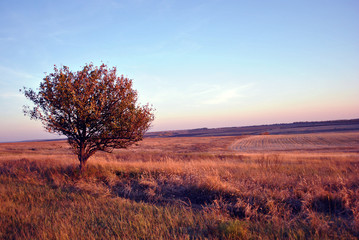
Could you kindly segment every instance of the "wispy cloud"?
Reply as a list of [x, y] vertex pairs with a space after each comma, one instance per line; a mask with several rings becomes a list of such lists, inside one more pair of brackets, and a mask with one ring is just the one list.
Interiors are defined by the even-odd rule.
[[204, 104], [214, 105], [219, 104], [227, 103], [234, 99], [235, 99], [241, 96], [240, 91], [239, 93], [238, 89], [223, 89], [218, 93], [217, 93], [212, 97], [202, 102]]
[[246, 91], [248, 91], [251, 87], [252, 89], [253, 84], [251, 83], [252, 84], [239, 85], [241, 86], [235, 85], [231, 85], [223, 86], [219, 85], [203, 86], [197, 86], [197, 88], [201, 88], [201, 90], [195, 92], [193, 95], [194, 98], [197, 98], [199, 104], [208, 105], [229, 104], [234, 103], [238, 101], [242, 98], [246, 96]]
[[14, 92], [9, 92], [7, 93], [0, 93], [0, 98], [10, 99], [11, 98], [23, 98], [24, 96], [23, 94]]
[[[12, 76], [18, 78], [35, 79], [36, 79], [36, 77], [32, 75], [25, 72], [16, 70], [8, 67], [2, 66], [0, 64], [0, 72], [2, 76]], [[3, 78], [2, 78], [2, 80], [7, 80]]]
[[[153, 76], [146, 76], [144, 75], [138, 78], [142, 79], [142, 89], [140, 89], [140, 95], [141, 99], [147, 99], [143, 102], [149, 101], [160, 109], [168, 109], [168, 111], [172, 111], [174, 105], [176, 110], [183, 109], [187, 111], [191, 109], [209, 108], [216, 105], [215, 107], [235, 105], [241, 102], [245, 98], [251, 95], [250, 93], [255, 85], [254, 83], [241, 84], [233, 82], [230, 84], [227, 83], [222, 85], [218, 84], [200, 83], [179, 87], [175, 87], [159, 77]], [[156, 85], [156, 91], [149, 91], [146, 89], [151, 89], [150, 85]]]

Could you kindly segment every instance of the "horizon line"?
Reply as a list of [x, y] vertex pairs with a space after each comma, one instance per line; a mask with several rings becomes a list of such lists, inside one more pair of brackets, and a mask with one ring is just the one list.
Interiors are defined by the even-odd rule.
[[[202, 129], [211, 130], [216, 129], [237, 128], [254, 127], [263, 126], [288, 125], [292, 124], [307, 123], [320, 123], [333, 122], [348, 121], [352, 121], [359, 120], [359, 116], [358, 118], [344, 119], [329, 120], [315, 121], [306, 121], [286, 122], [277, 123], [263, 124], [248, 125], [242, 126], [220, 127], [212, 127], [214, 128], [208, 127], [193, 128], [183, 129], [164, 130], [158, 131], [149, 131], [145, 133], [144, 137], [145, 139], [145, 135], [151, 133], [153, 134], [158, 133], [170, 132], [181, 131], [198, 130]], [[57, 141], [63, 141], [68, 139], [66, 138], [60, 138], [56, 139], [54, 138], [51, 138], [47, 139], [39, 139], [11, 141], [0, 141], [0, 143], [17, 143], [36, 142]]]

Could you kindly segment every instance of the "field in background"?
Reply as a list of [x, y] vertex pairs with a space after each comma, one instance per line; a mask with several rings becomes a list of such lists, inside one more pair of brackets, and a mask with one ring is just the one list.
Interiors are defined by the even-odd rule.
[[172, 131], [150, 132], [145, 135], [151, 137], [200, 137], [223, 136], [233, 136], [254, 135], [269, 134], [273, 135], [284, 134], [302, 134], [307, 133], [344, 132], [348, 132], [359, 131], [359, 119], [352, 119], [348, 120], [321, 121], [313, 122], [300, 122], [264, 125], [237, 127], [211, 128], [203, 128], [183, 130]]
[[278, 135], [265, 135], [249, 136], [238, 140], [231, 145], [231, 149], [243, 152], [263, 152], [280, 151], [285, 152], [289, 151], [312, 152], [358, 152], [359, 148], [359, 132], [351, 132], [347, 133], [326, 133], [304, 134]]
[[82, 174], [77, 171], [78, 161], [65, 141], [54, 142], [0, 143], [0, 238], [21, 239], [25, 238], [50, 239], [71, 239], [75, 238], [102, 239], [120, 238], [127, 239], [272, 239], [357, 239], [359, 235], [359, 162], [358, 133], [341, 133], [337, 134], [322, 134], [275, 136], [270, 135], [227, 137], [149, 138], [127, 150], [116, 150], [111, 154], [99, 153], [90, 159], [87, 171]]

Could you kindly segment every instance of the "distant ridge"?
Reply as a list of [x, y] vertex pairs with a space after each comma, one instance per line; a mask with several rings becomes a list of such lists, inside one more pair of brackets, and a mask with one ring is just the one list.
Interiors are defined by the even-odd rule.
[[145, 137], [155, 138], [156, 137], [199, 137], [222, 136], [256, 135], [265, 134], [271, 134], [275, 135], [280, 134], [292, 134], [309, 133], [332, 132], [338, 132], [359, 131], [359, 119], [352, 119], [348, 120], [341, 120], [319, 121], [284, 123], [279, 124], [259, 125], [252, 126], [234, 127], [212, 128], [203, 128], [183, 130], [166, 131], [150, 132], [146, 133]]

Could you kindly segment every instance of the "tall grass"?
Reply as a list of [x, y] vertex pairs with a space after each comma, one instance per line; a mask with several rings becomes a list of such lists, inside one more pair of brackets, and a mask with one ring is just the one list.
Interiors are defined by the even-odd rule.
[[353, 239], [359, 238], [359, 158], [357, 153], [305, 153], [247, 154], [243, 155], [226, 150], [232, 139], [223, 138], [214, 143], [215, 138], [202, 139], [170, 139], [166, 145], [165, 140], [151, 140], [129, 150], [115, 151], [112, 155], [100, 153], [90, 160], [89, 165], [84, 173], [78, 172], [76, 160], [64, 143], [27, 144], [1, 145], [3, 151], [0, 157], [0, 238], [19, 239], [71, 239], [75, 238], [92, 239], [274, 239]]

